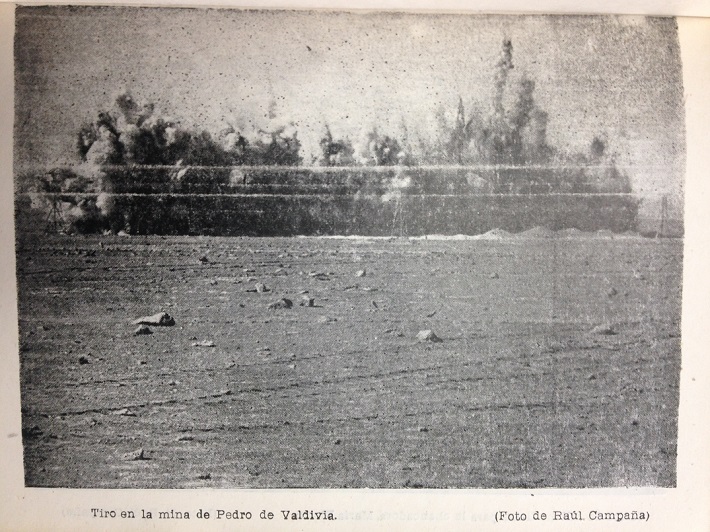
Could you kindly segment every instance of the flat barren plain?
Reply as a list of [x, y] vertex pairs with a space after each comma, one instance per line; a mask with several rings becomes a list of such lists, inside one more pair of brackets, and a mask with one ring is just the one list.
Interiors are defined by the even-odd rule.
[[[680, 360], [682, 240], [535, 230], [517, 236], [495, 231], [479, 239], [130, 237], [21, 234], [17, 245], [17, 265], [25, 479], [28, 486], [87, 488], [446, 488], [494, 488], [674, 486], [675, 479]], [[175, 326], [149, 326], [152, 334], [136, 335], [133, 319], [163, 311], [174, 318]], [[292, 308], [268, 308], [284, 298], [293, 302]], [[418, 340], [418, 332], [429, 330], [438, 338]]]

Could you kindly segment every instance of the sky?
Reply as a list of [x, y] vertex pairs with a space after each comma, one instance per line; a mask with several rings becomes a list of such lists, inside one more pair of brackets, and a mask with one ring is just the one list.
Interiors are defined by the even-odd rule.
[[15, 169], [78, 163], [75, 145], [76, 132], [127, 89], [138, 102], [156, 104], [156, 113], [179, 122], [183, 127], [209, 131], [216, 135], [228, 125], [242, 131], [294, 122], [305, 154], [315, 152], [327, 124], [335, 136], [356, 139], [375, 126], [382, 134], [430, 137], [440, 108], [453, 121], [460, 97], [468, 111], [475, 108], [486, 115], [493, 102], [495, 67], [505, 38], [513, 40], [513, 80], [526, 76], [535, 81], [535, 102], [549, 115], [547, 142], [562, 152], [586, 152], [594, 136], [603, 135], [631, 177], [635, 192], [682, 194], [685, 148], [682, 73], [676, 24], [673, 19], [585, 16], [498, 16], [158, 8], [66, 7], [18, 7], [16, 14], [15, 59]]

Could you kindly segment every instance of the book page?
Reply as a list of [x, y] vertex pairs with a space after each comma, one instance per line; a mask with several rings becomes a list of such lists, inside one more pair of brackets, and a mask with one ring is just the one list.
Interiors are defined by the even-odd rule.
[[706, 19], [597, 15], [479, 15], [463, 12], [302, 11], [2, 5], [3, 51], [8, 66], [3, 88], [4, 284], [3, 313], [3, 527], [9, 529], [301, 529], [326, 526], [338, 529], [593, 529], [622, 523], [631, 529], [708, 528], [708, 432], [703, 422], [708, 372], [702, 335], [707, 313], [705, 223], [707, 147], [708, 25]]

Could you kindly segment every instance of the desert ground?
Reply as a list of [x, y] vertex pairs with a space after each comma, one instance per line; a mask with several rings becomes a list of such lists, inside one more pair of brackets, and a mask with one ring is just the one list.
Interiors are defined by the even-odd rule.
[[[495, 232], [479, 239], [407, 238], [243, 238], [19, 234], [17, 264], [25, 482], [29, 486], [88, 488], [446, 488], [497, 488], [675, 486], [679, 388], [682, 240], [606, 234], [554, 233], [538, 229], [518, 236]], [[164, 310], [177, 322], [171, 327], [149, 326], [153, 334], [135, 336], [133, 320]], [[431, 330], [441, 341], [417, 340], [422, 330]], [[293, 302], [293, 308], [268, 308], [284, 297]], [[256, 292], [257, 282], [269, 290]]]

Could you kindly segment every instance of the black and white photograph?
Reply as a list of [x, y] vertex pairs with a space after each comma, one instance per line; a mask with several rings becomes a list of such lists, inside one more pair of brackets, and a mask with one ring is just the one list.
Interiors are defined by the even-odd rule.
[[686, 151], [683, 69], [676, 17], [609, 15], [528, 15], [92, 6], [22, 6], [15, 9], [13, 176], [19, 360], [24, 486], [28, 488], [399, 489], [677, 488]]

